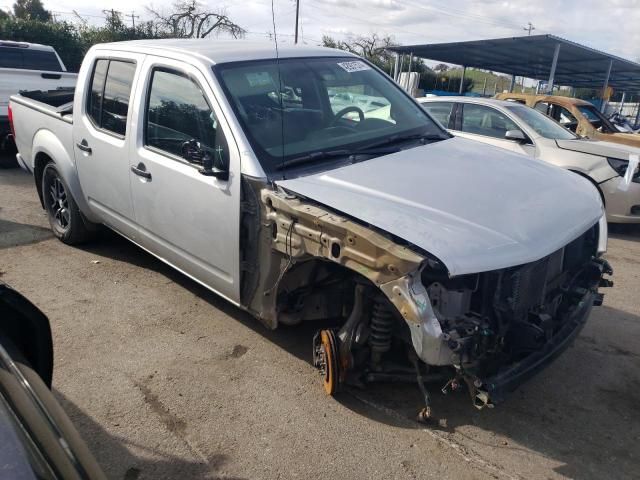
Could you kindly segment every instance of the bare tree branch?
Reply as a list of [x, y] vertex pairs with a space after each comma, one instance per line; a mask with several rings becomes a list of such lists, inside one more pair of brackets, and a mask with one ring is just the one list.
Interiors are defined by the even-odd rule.
[[236, 38], [244, 36], [247, 31], [235, 23], [223, 12], [214, 12], [208, 11], [196, 0], [177, 0], [172, 6], [173, 11], [168, 15], [157, 10], [152, 6], [148, 6], [147, 10], [154, 18], [154, 24], [160, 30], [170, 34], [175, 37], [190, 38], [204, 38], [213, 33], [227, 33]]

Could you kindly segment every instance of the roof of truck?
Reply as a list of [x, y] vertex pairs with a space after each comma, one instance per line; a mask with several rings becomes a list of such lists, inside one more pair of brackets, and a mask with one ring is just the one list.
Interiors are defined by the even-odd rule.
[[4, 40], [0, 39], [0, 47], [15, 48], [26, 48], [35, 50], [50, 51], [54, 51], [54, 48], [52, 46], [34, 43], [23, 42], [19, 42], [10, 40]]
[[[213, 63], [223, 63], [235, 61], [242, 61], [268, 59], [276, 58], [276, 50], [275, 43], [270, 41], [249, 41], [241, 39], [225, 40], [211, 38], [209, 39], [175, 39], [141, 40], [118, 42], [96, 45], [96, 49], [104, 48], [118, 50], [133, 51], [143, 53], [160, 53], [168, 51], [209, 60]], [[281, 58], [332, 56], [356, 56], [345, 51], [323, 47], [313, 47], [305, 45], [298, 45], [279, 43], [277, 54]]]

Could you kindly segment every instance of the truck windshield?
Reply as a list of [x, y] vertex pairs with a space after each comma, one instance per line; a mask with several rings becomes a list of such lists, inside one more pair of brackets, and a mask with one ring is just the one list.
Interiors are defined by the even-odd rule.
[[577, 107], [578, 109], [596, 130], [600, 130], [604, 133], [614, 133], [619, 132], [599, 110], [595, 107], [591, 105], [578, 105]]
[[550, 139], [561, 140], [569, 140], [576, 139], [579, 137], [547, 116], [532, 108], [522, 105], [510, 105], [505, 107], [510, 112], [519, 118], [542, 137]]
[[360, 59], [345, 57], [331, 58], [317, 57], [228, 63], [215, 66], [214, 70], [260, 162], [267, 173], [278, 171], [302, 158], [315, 162], [326, 162], [328, 158], [334, 158], [374, 146], [410, 138], [444, 139], [449, 137], [439, 126], [389, 78]]

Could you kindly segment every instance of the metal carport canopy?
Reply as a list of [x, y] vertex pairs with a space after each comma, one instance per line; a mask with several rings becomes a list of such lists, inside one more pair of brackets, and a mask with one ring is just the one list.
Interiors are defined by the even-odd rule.
[[607, 74], [611, 66], [608, 85], [616, 89], [630, 91], [640, 91], [640, 64], [581, 45], [553, 35], [534, 35], [530, 36], [459, 42], [401, 46], [388, 48], [400, 54], [409, 54], [426, 59], [515, 75], [541, 80], [547, 80], [550, 78], [555, 51], [560, 45], [553, 83], [559, 85], [590, 88], [601, 88], [607, 84]]

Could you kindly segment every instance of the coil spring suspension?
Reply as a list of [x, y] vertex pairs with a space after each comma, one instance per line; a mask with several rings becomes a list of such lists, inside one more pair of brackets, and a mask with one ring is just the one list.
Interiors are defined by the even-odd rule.
[[372, 353], [379, 354], [386, 352], [390, 349], [391, 345], [393, 325], [393, 314], [389, 307], [388, 301], [379, 295], [374, 298], [370, 327], [371, 330], [369, 338], [369, 342]]

